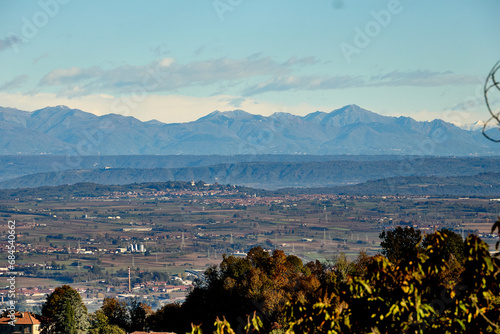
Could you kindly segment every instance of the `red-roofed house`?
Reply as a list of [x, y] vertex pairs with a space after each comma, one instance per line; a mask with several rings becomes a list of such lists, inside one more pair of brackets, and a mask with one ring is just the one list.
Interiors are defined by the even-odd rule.
[[16, 312], [15, 315], [14, 325], [12, 325], [12, 319], [9, 317], [0, 317], [0, 334], [39, 334], [40, 330], [41, 322], [37, 319], [35, 315], [29, 312]]

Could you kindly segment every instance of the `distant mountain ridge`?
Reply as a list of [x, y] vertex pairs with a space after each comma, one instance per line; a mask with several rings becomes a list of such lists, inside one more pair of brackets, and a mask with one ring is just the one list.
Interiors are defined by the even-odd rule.
[[359, 154], [372, 155], [376, 154], [461, 156], [498, 154], [498, 147], [484, 139], [479, 132], [463, 130], [453, 124], [438, 120], [427, 122], [419, 122], [407, 117], [385, 117], [352, 104], [328, 113], [318, 111], [302, 117], [286, 113], [275, 113], [270, 116], [254, 115], [241, 110], [223, 112], [215, 111], [193, 122], [167, 124], [156, 121], [142, 122], [135, 118], [114, 114], [100, 116], [63, 106], [49, 107], [30, 112], [9, 108], [0, 108], [0, 155], [28, 155], [47, 154], [70, 155], [151, 155], [196, 154], [200, 155], [279, 154], [309, 154], [324, 155]]
[[298, 192], [321, 193], [330, 193], [348, 195], [396, 195], [431, 196], [493, 196], [497, 198], [500, 196], [500, 172], [491, 172], [476, 175], [439, 177], [435, 176], [417, 176], [395, 177], [378, 180], [370, 181], [354, 185], [320, 188], [310, 188], [306, 190], [291, 190]]
[[[163, 168], [159, 167], [143, 168], [137, 163], [135, 167], [121, 168], [93, 168], [79, 169], [36, 173], [6, 180], [0, 182], [0, 188], [20, 188], [46, 186], [54, 186], [81, 183], [93, 183], [111, 185], [150, 182], [184, 181], [201, 180], [208, 183], [231, 184], [241, 185], [255, 188], [274, 189], [289, 187], [321, 187], [356, 184], [368, 181], [396, 177], [416, 176], [421, 177], [431, 177], [469, 176], [484, 173], [497, 173], [500, 157], [466, 158], [440, 157], [426, 157], [428, 158], [369, 160], [293, 161], [288, 160], [260, 162], [243, 161], [210, 165], [200, 165], [189, 167]], [[266, 157], [257, 156], [257, 159]]]

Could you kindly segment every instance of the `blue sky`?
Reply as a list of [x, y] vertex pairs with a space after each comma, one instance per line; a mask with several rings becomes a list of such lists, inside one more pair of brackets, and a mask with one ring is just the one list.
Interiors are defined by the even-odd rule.
[[98, 114], [115, 113], [133, 116], [143, 120], [157, 119], [164, 122], [182, 122], [194, 120], [215, 110], [243, 109], [251, 113], [267, 115], [280, 111], [303, 115], [319, 110], [328, 111], [353, 103], [383, 115], [406, 115], [421, 120], [439, 118], [459, 123], [473, 122], [487, 118], [481, 91], [486, 75], [500, 57], [498, 16], [500, 5], [498, 0], [471, 1], [457, 0], [426, 1], [392, 0], [266, 0], [88, 1], [67, 0], [9, 1], [0, 1], [0, 105], [27, 110], [62, 104]]

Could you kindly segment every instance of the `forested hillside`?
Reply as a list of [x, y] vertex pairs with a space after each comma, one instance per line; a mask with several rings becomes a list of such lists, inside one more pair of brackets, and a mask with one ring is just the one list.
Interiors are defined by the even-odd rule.
[[421, 158], [409, 157], [405, 159], [391, 160], [343, 160], [298, 162], [294, 161], [229, 163], [195, 167], [169, 168], [115, 168], [109, 167], [97, 169], [83, 169], [47, 172], [24, 176], [0, 182], [0, 188], [15, 188], [49, 186], [80, 183], [84, 182], [111, 185], [150, 182], [185, 181], [200, 180], [209, 183], [234, 184], [257, 188], [274, 189], [286, 187], [322, 187], [355, 184], [378, 179], [412, 176], [434, 176], [438, 177], [457, 176], [469, 176], [489, 172], [497, 172], [500, 159], [495, 157], [487, 158]]

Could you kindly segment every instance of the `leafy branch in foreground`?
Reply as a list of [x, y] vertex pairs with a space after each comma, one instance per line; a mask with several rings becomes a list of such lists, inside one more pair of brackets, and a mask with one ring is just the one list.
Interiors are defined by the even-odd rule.
[[449, 263], [443, 259], [442, 254], [445, 249], [446, 232], [437, 232], [432, 243], [422, 252], [418, 252], [417, 257], [398, 263], [393, 263], [383, 256], [374, 256], [366, 277], [351, 277], [339, 290], [341, 304], [334, 305], [330, 302], [333, 293], [314, 302], [305, 303], [298, 301], [290, 303], [286, 313], [289, 322], [288, 333], [431, 333], [461, 333], [466, 332], [485, 333], [498, 331], [500, 321], [500, 265], [499, 260], [490, 256], [487, 245], [475, 236], [468, 237], [465, 242], [466, 257], [463, 271], [455, 284], [449, 289], [441, 279], [441, 272], [449, 270]]

